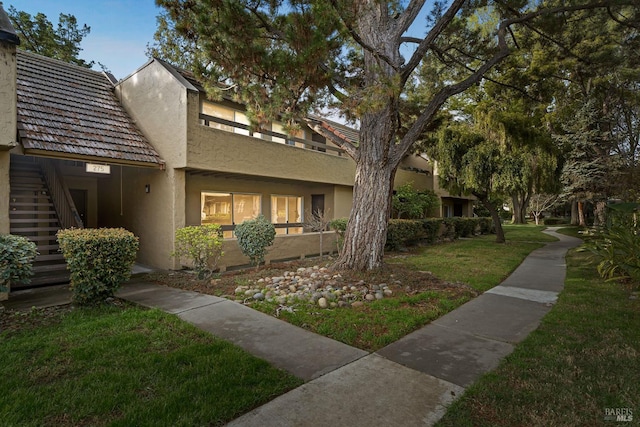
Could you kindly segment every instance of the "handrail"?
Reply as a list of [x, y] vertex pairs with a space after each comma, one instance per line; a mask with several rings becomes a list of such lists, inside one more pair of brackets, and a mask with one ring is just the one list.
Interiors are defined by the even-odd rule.
[[[344, 153], [344, 149], [326, 144], [300, 138], [264, 129], [259, 129], [254, 132], [279, 138], [286, 140], [290, 140], [304, 144], [305, 146], [309, 146], [324, 150], [335, 151], [340, 157]], [[227, 126], [248, 131], [252, 136], [253, 132], [250, 126], [240, 123], [200, 113], [199, 118], [204, 121], [205, 126], [209, 126], [209, 122], [213, 122]]]
[[37, 162], [40, 166], [50, 193], [50, 195], [60, 223], [63, 228], [84, 228], [82, 220], [77, 210], [63, 176], [53, 162], [38, 157]]

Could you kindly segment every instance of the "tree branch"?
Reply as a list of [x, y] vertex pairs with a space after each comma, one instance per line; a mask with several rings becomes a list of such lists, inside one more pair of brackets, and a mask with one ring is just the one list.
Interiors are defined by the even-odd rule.
[[420, 63], [426, 53], [439, 35], [444, 31], [454, 18], [465, 2], [465, 0], [454, 0], [446, 12], [435, 24], [426, 36], [420, 43], [408, 62], [402, 67], [401, 76], [403, 84], [408, 80], [413, 71]]

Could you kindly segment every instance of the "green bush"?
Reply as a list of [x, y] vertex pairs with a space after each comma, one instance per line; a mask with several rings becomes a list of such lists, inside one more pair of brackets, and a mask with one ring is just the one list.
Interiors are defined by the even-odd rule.
[[633, 211], [627, 212], [610, 209], [607, 227], [584, 245], [585, 249], [590, 251], [598, 261], [597, 270], [601, 277], [607, 280], [629, 279], [640, 285], [640, 228], [637, 222], [637, 213]]
[[563, 218], [553, 218], [549, 217], [551, 218], [544, 218], [543, 220], [543, 224], [546, 225], [557, 225], [568, 224], [568, 223], [567, 219]]
[[406, 183], [398, 188], [392, 198], [392, 207], [396, 214], [398, 219], [402, 218], [415, 219], [421, 219], [426, 217], [439, 206], [440, 199], [433, 191], [429, 190], [419, 192], [414, 188], [412, 183]]
[[416, 220], [390, 219], [388, 224], [386, 245], [388, 249], [396, 250], [411, 244], [423, 238], [425, 234], [422, 221]]
[[478, 217], [480, 218], [476, 218], [478, 225], [480, 234], [491, 234], [495, 233], [495, 225], [490, 217]]
[[447, 218], [442, 218], [442, 222], [444, 226], [444, 229], [441, 235], [441, 238], [446, 239], [457, 239], [459, 236], [458, 231], [456, 228], [456, 220], [452, 216]]
[[57, 235], [61, 250], [71, 272], [71, 288], [73, 301], [79, 304], [95, 304], [113, 296], [121, 284], [129, 279], [139, 245], [138, 238], [123, 228], [103, 229], [72, 229], [60, 230]]
[[25, 237], [8, 234], [6, 235], [0, 235], [0, 292], [8, 292], [11, 283], [28, 283], [30, 277], [33, 273], [32, 268], [33, 261], [37, 255], [36, 245]]
[[429, 218], [421, 220], [421, 224], [423, 229], [424, 239], [429, 243], [435, 243], [440, 236], [440, 230], [442, 226], [443, 222], [442, 218]]
[[257, 218], [245, 221], [235, 227], [234, 232], [241, 250], [243, 254], [249, 258], [252, 265], [258, 266], [263, 262], [267, 252], [266, 248], [273, 244], [276, 233], [275, 228], [263, 215], [259, 215]]
[[336, 242], [337, 248], [338, 253], [341, 253], [344, 242], [344, 238], [348, 222], [348, 218], [338, 218], [333, 220], [329, 223], [329, 227], [336, 232], [337, 236]]
[[190, 261], [199, 279], [206, 279], [211, 277], [216, 269], [218, 262], [223, 254], [222, 249], [223, 238], [221, 226], [217, 224], [209, 224], [205, 225], [184, 227], [176, 230], [175, 237], [175, 249], [171, 255], [179, 259], [184, 258]]

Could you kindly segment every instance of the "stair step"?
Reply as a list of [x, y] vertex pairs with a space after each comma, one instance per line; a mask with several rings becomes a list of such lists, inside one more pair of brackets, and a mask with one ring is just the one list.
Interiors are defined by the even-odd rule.
[[40, 206], [45, 207], [52, 207], [54, 203], [46, 203], [38, 202], [40, 203], [30, 202], [10, 202], [10, 207], [17, 207], [19, 206], [34, 207]]
[[55, 218], [10, 218], [10, 224], [36, 224], [40, 223], [57, 224], [59, 219]]
[[61, 228], [59, 227], [27, 227], [23, 228], [19, 227], [12, 227], [11, 229], [13, 234], [18, 233], [39, 232], [44, 232], [57, 231]]
[[66, 264], [62, 263], [63, 264], [51, 264], [47, 265], [35, 266], [33, 267], [33, 271], [35, 274], [49, 272], [58, 271], [62, 271], [67, 270], [67, 268]]
[[34, 263], [54, 261], [64, 261], [64, 257], [63, 254], [59, 253], [57, 254], [38, 255], [35, 260]]
[[37, 214], [38, 215], [56, 215], [56, 212], [52, 210], [20, 210], [14, 209], [16, 210], [11, 210], [9, 211], [10, 215], [26, 215], [28, 214], [33, 215]]
[[[36, 276], [32, 277], [29, 284], [24, 287], [33, 287], [47, 285], [52, 285], [65, 283], [69, 283], [70, 273], [67, 271], [57, 271], [59, 272], [54, 272], [44, 275]], [[12, 289], [14, 286], [12, 284]]]
[[41, 253], [49, 251], [55, 251], [59, 250], [59, 245], [57, 244], [49, 244], [47, 245], [37, 245], [37, 251]]

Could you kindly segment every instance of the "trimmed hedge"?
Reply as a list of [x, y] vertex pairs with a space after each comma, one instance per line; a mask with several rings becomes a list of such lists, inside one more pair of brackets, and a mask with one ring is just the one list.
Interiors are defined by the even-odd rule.
[[0, 235], [0, 292], [8, 292], [11, 283], [28, 283], [33, 273], [32, 268], [32, 264], [38, 253], [35, 244], [24, 237], [15, 235], [8, 234], [6, 235]]
[[543, 224], [546, 225], [557, 225], [568, 224], [569, 222], [567, 219], [563, 218], [555, 218], [549, 217], [551, 218], [544, 218], [543, 220]]
[[387, 236], [386, 247], [392, 250], [396, 250], [416, 242], [420, 240], [424, 237], [425, 233], [421, 220], [390, 219], [387, 230]]
[[[421, 242], [434, 243], [438, 240], [472, 236], [477, 233], [486, 234], [494, 232], [494, 227], [491, 218], [449, 217], [451, 218], [430, 218], [417, 220], [399, 219], [390, 219], [388, 223], [386, 249], [395, 250]], [[344, 217], [331, 221], [330, 226], [338, 234], [339, 250], [343, 241], [348, 219]]]
[[72, 298], [75, 303], [86, 305], [99, 303], [114, 295], [120, 285], [129, 279], [139, 245], [138, 238], [128, 231], [122, 228], [104, 228], [100, 229], [70, 229], [60, 230], [57, 235], [61, 250], [71, 272], [71, 282]]

